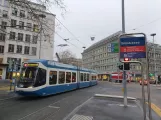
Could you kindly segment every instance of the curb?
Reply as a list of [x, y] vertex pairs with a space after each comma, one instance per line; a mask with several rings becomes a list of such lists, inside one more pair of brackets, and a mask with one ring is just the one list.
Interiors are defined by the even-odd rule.
[[[121, 96], [112, 95], [102, 94], [96, 94], [93, 96], [97, 97], [101, 97], [114, 98], [119, 98], [123, 99], [125, 97]], [[131, 97], [127, 97], [128, 100], [136, 100], [136, 98]]]

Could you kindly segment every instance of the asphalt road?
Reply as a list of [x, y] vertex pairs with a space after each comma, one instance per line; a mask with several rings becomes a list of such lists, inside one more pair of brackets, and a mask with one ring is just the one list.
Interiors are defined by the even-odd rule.
[[[100, 83], [96, 86], [91, 87], [65, 93], [47, 97], [41, 98], [34, 98], [20, 97], [20, 96], [2, 101], [0, 101], [0, 120], [54, 120], [52, 119], [58, 120], [62, 120], [69, 114], [77, 107], [89, 99], [95, 95], [93, 94], [105, 94], [118, 95], [122, 95], [122, 85], [120, 84], [116, 84], [105, 82], [98, 82]], [[128, 96], [132, 97], [141, 98], [141, 86], [137, 84], [128, 84]]]

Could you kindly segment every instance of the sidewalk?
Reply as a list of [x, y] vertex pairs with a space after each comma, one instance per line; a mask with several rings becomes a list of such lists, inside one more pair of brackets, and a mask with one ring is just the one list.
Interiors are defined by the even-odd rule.
[[[123, 96], [117, 96], [105, 95], [97, 94], [96, 96], [86, 101], [86, 102], [79, 106], [75, 109], [67, 116], [62, 120], [143, 120], [143, 114], [142, 105], [141, 105], [139, 100], [136, 99], [131, 97], [128, 97], [128, 106], [126, 107], [124, 107], [123, 102]], [[152, 113], [153, 118], [154, 120], [158, 120], [160, 119], [153, 111]], [[145, 120], [149, 120], [148, 116]]]
[[0, 101], [3, 100], [10, 98], [15, 96], [14, 90], [14, 86], [12, 86], [11, 92], [10, 89], [10, 83], [6, 82], [0, 82], [1, 83], [0, 86]]
[[136, 100], [132, 98], [129, 98], [128, 101], [128, 107], [124, 107], [123, 103], [123, 99], [122, 98], [110, 97], [104, 97], [98, 96], [100, 97], [94, 97], [89, 100], [83, 105], [76, 110], [75, 110], [68, 116], [67, 116], [66, 120], [79, 120], [77, 119], [84, 120], [143, 120], [143, 113], [140, 107], [136, 104]]

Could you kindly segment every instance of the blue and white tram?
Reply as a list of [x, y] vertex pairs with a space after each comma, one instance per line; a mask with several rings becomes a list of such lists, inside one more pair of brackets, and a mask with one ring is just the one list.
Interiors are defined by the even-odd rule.
[[48, 60], [28, 60], [30, 61], [24, 63], [21, 69], [20, 79], [18, 81], [16, 88], [16, 93], [23, 96], [45, 96], [60, 93], [86, 87], [92, 86], [97, 84], [97, 80], [96, 79], [97, 74], [96, 71], [91, 70], [70, 65], [60, 63]]

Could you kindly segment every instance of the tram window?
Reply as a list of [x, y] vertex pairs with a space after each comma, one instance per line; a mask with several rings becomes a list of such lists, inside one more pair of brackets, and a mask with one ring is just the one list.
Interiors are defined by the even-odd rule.
[[81, 81], [83, 81], [83, 73], [81, 73]]
[[51, 85], [52, 84], [56, 84], [57, 82], [57, 71], [50, 71], [49, 76], [49, 84]]
[[85, 74], [84, 72], [84, 81], [87, 81], [87, 77], [86, 79], [87, 75], [86, 72]]
[[46, 70], [41, 68], [39, 68], [38, 71], [36, 78], [36, 81], [34, 86], [37, 87], [35, 86], [40, 86], [46, 84]]
[[65, 83], [65, 72], [59, 71], [59, 84], [61, 84]]
[[87, 74], [87, 81], [89, 81], [89, 74]]
[[72, 82], [76, 82], [76, 73], [74, 72], [72, 72]]
[[66, 72], [66, 83], [71, 83], [71, 72]]
[[92, 80], [96, 80], [96, 76], [92, 76]]

